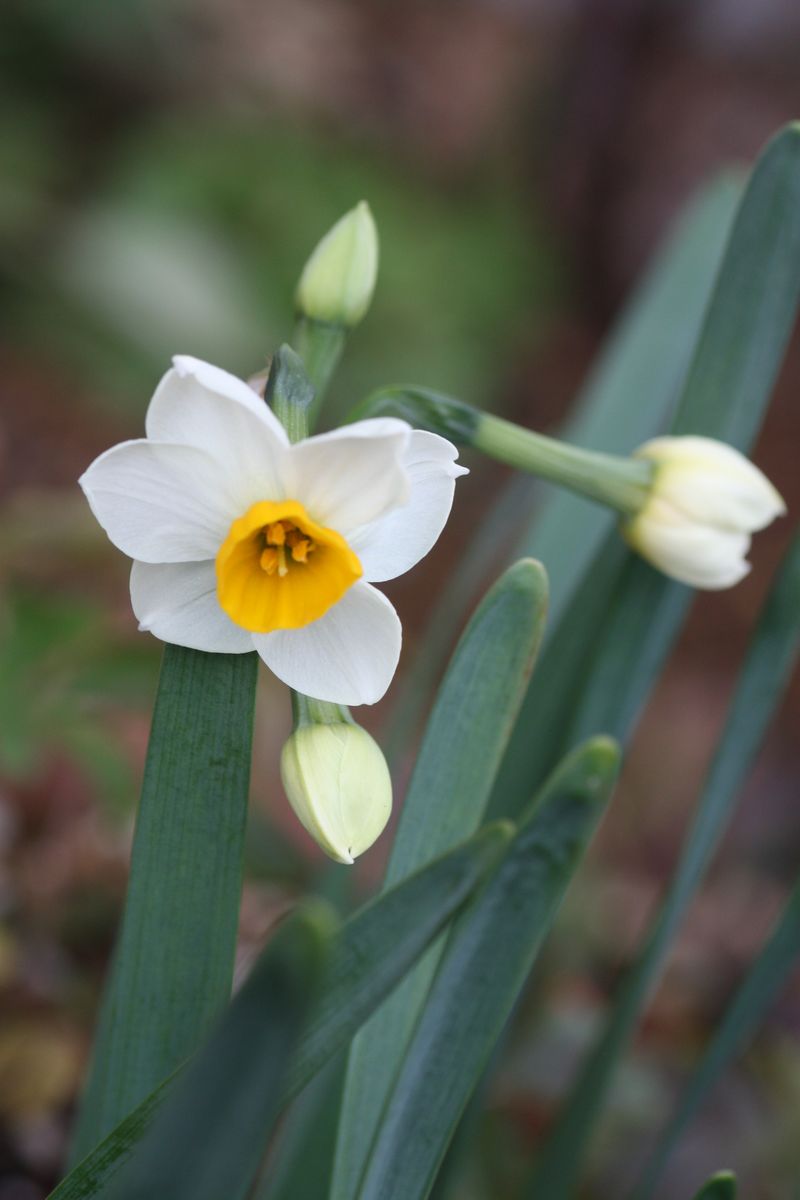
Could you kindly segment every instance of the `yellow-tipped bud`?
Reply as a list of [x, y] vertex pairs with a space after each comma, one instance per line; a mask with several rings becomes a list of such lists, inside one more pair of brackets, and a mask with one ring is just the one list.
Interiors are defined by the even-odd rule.
[[378, 239], [376, 226], [368, 204], [362, 201], [335, 224], [318, 244], [305, 265], [296, 291], [296, 305], [300, 314], [312, 320], [349, 327], [360, 322], [368, 310], [374, 290], [378, 265]]
[[733, 586], [751, 570], [746, 557], [753, 534], [787, 511], [784, 501], [765, 475], [733, 447], [701, 436], [663, 437], [654, 439], [639, 448], [635, 456], [656, 464], [649, 496], [640, 511], [623, 523], [622, 530], [629, 543], [647, 560], [673, 578], [699, 588], [715, 590]]
[[283, 747], [281, 758], [281, 775], [288, 799], [301, 823], [324, 851], [334, 860], [349, 864], [373, 844], [386, 826], [392, 808], [392, 785], [384, 755], [374, 739], [360, 726], [343, 721], [332, 724], [304, 724], [295, 730]]

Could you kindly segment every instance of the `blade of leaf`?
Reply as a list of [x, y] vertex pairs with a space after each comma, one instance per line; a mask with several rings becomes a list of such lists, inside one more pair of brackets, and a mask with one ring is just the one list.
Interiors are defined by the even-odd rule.
[[[547, 592], [546, 575], [539, 564], [524, 559], [507, 570], [490, 590], [471, 619], [456, 650], [434, 706], [400, 818], [384, 885], [388, 888], [477, 828], [529, 677], [542, 634]], [[354, 1040], [348, 1066], [331, 1197], [352, 1200], [379, 1115], [442, 949], [434, 945]]]
[[[630, 450], [658, 430], [678, 394], [690, 361], [741, 190], [740, 182], [727, 173], [705, 188], [683, 214], [620, 317], [593, 371], [581, 391], [563, 434], [577, 444], [611, 452]], [[613, 517], [602, 508], [560, 489], [537, 489], [535, 481], [518, 474], [502, 490], [435, 605], [419, 651], [395, 697], [387, 745], [393, 758], [414, 733], [422, 706], [442, 672], [454, 629], [461, 625], [465, 611], [491, 572], [518, 555], [532, 555], [547, 563], [551, 590], [550, 633], [613, 523]], [[531, 518], [516, 540], [508, 539], [522, 512], [532, 512]]]
[[738, 794], [789, 681], [800, 647], [800, 535], [796, 536], [767, 599], [749, 647], [719, 744], [676, 870], [666, 896], [647, 933], [642, 950], [625, 979], [601, 1035], [582, 1064], [558, 1122], [538, 1160], [528, 1195], [571, 1195], [575, 1176], [575, 1147], [585, 1143], [600, 1112], [612, 1072], [637, 1023], [640, 1012], [657, 979], [672, 940], [728, 822]]
[[538, 796], [498, 869], [455, 924], [381, 1122], [358, 1194], [359, 1200], [421, 1200], [428, 1195], [459, 1118], [504, 1027], [572, 877], [609, 798], [618, 771], [619, 751], [609, 739], [599, 738], [583, 746], [561, 764]]
[[[790, 124], [769, 142], [756, 163], [739, 207], [671, 432], [678, 434], [700, 433], [727, 441], [746, 452], [752, 443], [765, 410], [795, 316], [800, 288], [800, 127]], [[581, 607], [599, 611], [594, 572], [618, 540], [613, 533], [585, 576], [569, 614], [578, 627], [574, 638], [569, 628], [560, 635], [583, 665], [582, 673], [560, 685], [581, 698], [554, 752], [563, 754], [574, 742], [601, 727], [624, 743], [682, 625], [692, 594], [683, 586], [664, 579], [631, 553], [623, 561], [618, 582], [602, 600], [604, 613], [592, 633]], [[536, 745], [529, 738], [541, 700], [535, 684], [525, 702], [501, 772], [491, 812], [519, 813], [537, 779]], [[732, 385], [726, 365], [735, 344], [736, 362], [747, 380], [747, 389]], [[744, 263], [749, 283], [730, 295], [728, 290], [739, 277]], [[784, 246], [784, 258], [774, 252], [777, 244]], [[765, 313], [770, 316], [770, 330], [765, 334]], [[548, 705], [559, 699], [547, 692]], [[636, 621], [635, 637], [628, 622]]]
[[[629, 453], [663, 426], [682, 389], [742, 189], [740, 178], [727, 173], [706, 187], [689, 207], [635, 293], [578, 399], [576, 410], [563, 432], [567, 439], [581, 446], [611, 453]], [[517, 545], [517, 553], [533, 555], [546, 563], [551, 582], [551, 619], [559, 616], [615, 522], [614, 514], [563, 489], [548, 489]]]
[[636, 1200], [644, 1200], [651, 1192], [677, 1142], [701, 1105], [706, 1095], [726, 1067], [756, 1030], [766, 1010], [796, 965], [800, 949], [800, 881], [794, 886], [785, 909], [770, 938], [725, 1013], [678, 1103], [677, 1109], [662, 1136], [643, 1174], [642, 1181], [635, 1191]]
[[[334, 944], [317, 1003], [298, 1045], [284, 1087], [283, 1103], [288, 1103], [329, 1059], [343, 1049], [364, 1020], [398, 983], [431, 941], [437, 936], [498, 860], [513, 834], [513, 825], [502, 823], [489, 826], [366, 905], [345, 922]], [[87, 1200], [91, 1197], [107, 1197], [109, 1185], [171, 1091], [177, 1072], [162, 1084], [61, 1182], [49, 1200]]]
[[87, 1153], [197, 1047], [230, 996], [241, 889], [244, 836], [248, 798], [257, 655], [207, 654], [170, 645], [165, 649], [138, 812], [126, 906], [111, 973], [104, 998], [89, 1078], [81, 1107], [72, 1155], [74, 1162]]
[[344, 1080], [345, 1054], [341, 1055], [316, 1075], [293, 1103], [282, 1124], [277, 1145], [271, 1155], [258, 1186], [254, 1191], [252, 1200], [295, 1200], [299, 1197], [324, 1197], [327, 1192], [335, 1149], [339, 1109]]
[[186, 1066], [154, 1120], [111, 1188], [112, 1200], [133, 1200], [161, 1196], [176, 1200], [243, 1200], [251, 1187], [272, 1128], [282, 1106], [282, 1087], [288, 1065], [318, 986], [336, 925], [332, 910], [316, 899], [305, 904], [284, 921], [211, 1037]]
[[736, 1178], [731, 1172], [723, 1171], [715, 1174], [704, 1184], [693, 1200], [735, 1200], [737, 1189]]

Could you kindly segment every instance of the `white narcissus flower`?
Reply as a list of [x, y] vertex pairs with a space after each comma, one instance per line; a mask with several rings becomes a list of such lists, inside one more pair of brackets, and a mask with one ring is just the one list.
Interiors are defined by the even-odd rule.
[[208, 652], [242, 653], [255, 649], [270, 669], [290, 687], [321, 700], [354, 705], [379, 701], [394, 675], [401, 647], [401, 626], [393, 606], [372, 584], [402, 575], [429, 552], [441, 533], [451, 509], [456, 478], [464, 473], [452, 443], [393, 418], [368, 419], [291, 444], [274, 413], [247, 384], [217, 367], [180, 355], [155, 392], [146, 416], [146, 438], [125, 442], [100, 455], [79, 480], [94, 514], [116, 547], [132, 558], [131, 599], [140, 627], [165, 641]]
[[764, 474], [736, 449], [712, 439], [698, 436], [664, 437], [649, 440], [634, 455], [656, 464], [650, 494], [641, 510], [622, 524], [623, 533], [630, 544], [646, 559], [671, 577], [698, 588], [717, 590], [735, 585], [751, 570], [746, 558], [753, 534], [787, 511], [783, 499]]

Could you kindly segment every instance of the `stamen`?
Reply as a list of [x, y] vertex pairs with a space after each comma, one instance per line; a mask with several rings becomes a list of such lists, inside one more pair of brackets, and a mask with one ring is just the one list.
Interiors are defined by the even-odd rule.
[[310, 539], [300, 537], [290, 541], [291, 555], [293, 560], [300, 563], [306, 563], [309, 552], [314, 548]]
[[275, 548], [268, 546], [262, 551], [259, 562], [262, 569], [270, 576], [274, 574], [278, 568], [278, 552]]
[[286, 539], [286, 530], [283, 522], [279, 521], [267, 526], [266, 533], [266, 539], [268, 544], [274, 546], [283, 546]]

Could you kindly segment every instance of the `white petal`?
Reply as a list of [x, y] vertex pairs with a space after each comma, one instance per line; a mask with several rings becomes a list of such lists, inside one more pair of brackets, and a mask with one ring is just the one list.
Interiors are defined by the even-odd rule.
[[348, 538], [349, 544], [361, 561], [365, 579], [374, 582], [384, 581], [405, 573], [429, 552], [439, 537], [447, 521], [452, 505], [456, 478], [468, 471], [455, 462], [458, 451], [449, 441], [435, 434], [414, 430], [403, 458], [410, 485], [410, 497], [405, 505], [352, 532]]
[[215, 460], [193, 446], [156, 443], [142, 439], [123, 443], [110, 449], [96, 459], [79, 480], [95, 516], [114, 544], [129, 556], [148, 562], [176, 562], [214, 558], [238, 512], [228, 489], [228, 481]]
[[227, 371], [190, 356], [176, 355], [173, 359], [173, 368], [164, 375], [151, 401], [146, 418], [148, 436], [157, 440], [180, 441], [203, 437], [202, 431], [198, 430], [196, 405], [203, 405], [209, 396], [219, 400], [232, 401], [248, 410], [284, 444], [289, 442], [283, 426], [266, 403], [248, 384]]
[[132, 566], [130, 585], [132, 606], [141, 630], [148, 631], [163, 641], [202, 651], [224, 653], [242, 653], [253, 650], [252, 636], [230, 620], [220, 607], [217, 600], [215, 567], [213, 562], [195, 562], [151, 564], [135, 561]]
[[284, 428], [269, 408], [246, 383], [218, 368], [185, 356], [174, 358], [174, 368], [163, 377], [148, 408], [146, 427], [148, 437], [154, 440], [189, 444], [204, 450], [219, 462], [229, 481], [229, 489], [236, 498], [237, 516], [258, 500], [284, 498], [281, 466], [289, 445]]
[[268, 667], [284, 682], [294, 689], [321, 700], [350, 705], [375, 703], [384, 695], [396, 670], [402, 639], [401, 625], [393, 606], [382, 594], [368, 584], [360, 581], [352, 586], [339, 601], [320, 619], [300, 629], [253, 635], [253, 644]]
[[651, 440], [637, 450], [637, 456], [645, 457], [660, 464], [655, 483], [657, 493], [687, 515], [701, 521], [733, 530], [753, 532], [763, 528], [787, 510], [783, 499], [762, 471], [734, 447], [709, 438], [694, 436], [672, 437], [667, 436]]
[[679, 464], [660, 468], [655, 487], [659, 498], [672, 505], [684, 515], [702, 523], [735, 532], [754, 532], [763, 528], [785, 510], [782, 500], [771, 484], [756, 468], [752, 468], [754, 477], [739, 473], [712, 473], [690, 465]]
[[751, 565], [745, 560], [751, 541], [749, 534], [717, 529], [678, 517], [673, 510], [654, 501], [648, 506], [646, 511], [623, 528], [626, 537], [639, 553], [658, 568], [679, 581], [702, 589], [717, 590], [733, 586], [748, 574]]
[[403, 465], [403, 458], [412, 431], [408, 423], [392, 418], [376, 418], [355, 423], [299, 442], [290, 449], [285, 480], [287, 493], [303, 503], [314, 520], [346, 536], [349, 531], [376, 519], [391, 509], [406, 502], [409, 492], [408, 478]]

